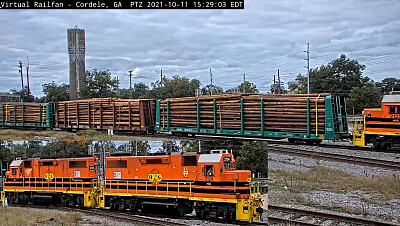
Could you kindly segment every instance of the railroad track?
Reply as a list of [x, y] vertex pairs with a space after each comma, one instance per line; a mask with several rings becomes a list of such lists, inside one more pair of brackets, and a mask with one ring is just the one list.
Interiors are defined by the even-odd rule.
[[102, 209], [81, 209], [69, 207], [59, 206], [53, 206], [31, 205], [27, 205], [13, 204], [12, 206], [18, 207], [29, 208], [50, 209], [66, 211], [71, 212], [71, 211], [76, 212], [82, 213], [90, 215], [109, 218], [110, 219], [124, 221], [130, 223], [141, 223], [145, 225], [166, 226], [182, 225], [183, 226], [188, 225], [184, 223], [172, 222], [167, 220], [154, 218], [155, 217], [144, 216], [119, 212], [112, 212], [108, 210]]
[[294, 155], [308, 157], [312, 157], [327, 160], [331, 160], [345, 162], [349, 163], [369, 166], [373, 167], [377, 167], [394, 170], [400, 170], [400, 162], [382, 160], [362, 157], [346, 155], [333, 153], [329, 153], [310, 151], [290, 148], [282, 147], [275, 145], [268, 145], [268, 151], [272, 152], [276, 152]]
[[368, 219], [343, 215], [341, 214], [329, 213], [316, 210], [310, 210], [288, 207], [268, 204], [268, 209], [269, 213], [268, 222], [271, 223], [278, 224], [301, 225], [313, 226], [316, 225], [326, 225], [324, 226], [333, 225], [345, 224], [356, 225], [373, 225], [388, 226], [392, 226], [396, 225], [396, 224]]
[[[337, 148], [351, 150], [371, 151], [378, 152], [399, 153], [399, 151], [391, 150], [385, 150], [375, 149], [372, 147], [364, 147], [343, 145], [327, 144], [316, 144], [294, 143], [290, 143], [285, 140], [277, 140], [269, 138], [259, 137], [246, 137], [236, 136], [218, 135], [214, 135], [200, 134], [193, 137], [188, 137], [182, 136], [172, 135], [168, 133], [140, 134], [135, 134], [131, 132], [114, 131], [115, 135], [128, 136], [132, 136], [133, 139], [140, 139], [157, 138], [165, 140], [194, 140], [192, 139], [208, 141], [213, 140], [229, 140], [236, 139], [234, 140], [255, 141], [266, 141], [270, 144], [278, 144], [302, 146], [313, 146], [329, 148]], [[0, 127], [0, 128], [5, 129], [11, 129], [6, 127]], [[60, 131], [54, 129], [51, 131]], [[26, 130], [25, 128], [20, 130]]]

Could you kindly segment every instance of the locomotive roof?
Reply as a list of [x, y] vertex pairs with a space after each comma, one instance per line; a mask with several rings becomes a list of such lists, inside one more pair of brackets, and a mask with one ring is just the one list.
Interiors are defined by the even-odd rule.
[[23, 161], [24, 160], [13, 160], [10, 165], [10, 167], [16, 167], [20, 166]]
[[384, 95], [383, 100], [382, 98], [382, 103], [400, 103], [400, 95]]
[[222, 155], [223, 154], [201, 154], [199, 158], [198, 163], [216, 163], [220, 162]]

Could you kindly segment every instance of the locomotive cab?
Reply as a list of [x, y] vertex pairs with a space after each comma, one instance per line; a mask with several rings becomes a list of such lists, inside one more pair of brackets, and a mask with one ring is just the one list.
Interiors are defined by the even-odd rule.
[[374, 108], [364, 109], [363, 116], [364, 114], [364, 120], [363, 124], [359, 130], [355, 131], [354, 138], [354, 145], [359, 146], [364, 146], [369, 143], [372, 143], [375, 148], [380, 149], [400, 149], [400, 95], [385, 95], [383, 98], [381, 108]]
[[23, 177], [23, 171], [22, 166], [23, 160], [13, 160], [10, 165], [10, 169], [7, 173], [6, 171], [6, 178], [9, 179], [19, 179]]

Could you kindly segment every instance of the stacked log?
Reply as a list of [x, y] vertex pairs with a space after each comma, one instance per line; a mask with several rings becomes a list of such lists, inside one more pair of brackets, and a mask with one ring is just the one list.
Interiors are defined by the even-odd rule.
[[130, 130], [139, 131], [152, 131], [154, 126], [155, 108], [155, 100], [139, 99], [100, 98], [93, 98], [93, 99], [59, 102], [57, 108], [57, 126], [60, 128], [73, 128], [96, 129]]
[[[281, 132], [290, 132], [307, 133], [307, 99], [309, 99], [310, 109], [310, 113], [309, 117], [310, 123], [310, 132], [324, 133], [325, 121], [325, 97], [330, 94], [295, 95], [279, 94], [229, 94], [208, 96], [181, 98], [173, 98], [165, 100], [160, 103], [161, 123], [162, 128], [167, 126], [167, 102], [169, 102], [169, 127], [197, 128], [197, 101], [199, 101], [200, 123], [200, 128], [205, 129], [214, 129], [216, 123], [216, 129], [221, 130], [241, 130], [241, 102], [243, 100], [244, 130], [255, 131], [261, 131], [261, 98], [263, 101], [264, 119], [263, 121], [264, 131]], [[214, 98], [216, 111], [214, 117]]]
[[46, 104], [34, 103], [29, 103], [16, 102], [12, 103], [1, 103], [0, 116], [0, 123], [3, 125], [12, 125], [25, 126], [23, 125], [30, 126], [42, 126], [46, 125]]

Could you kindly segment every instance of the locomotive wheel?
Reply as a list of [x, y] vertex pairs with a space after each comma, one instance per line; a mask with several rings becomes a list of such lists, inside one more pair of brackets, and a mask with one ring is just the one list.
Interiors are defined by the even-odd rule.
[[84, 201], [82, 196], [78, 196], [77, 199], [77, 203], [78, 207], [82, 208], [83, 206], [84, 208]]

